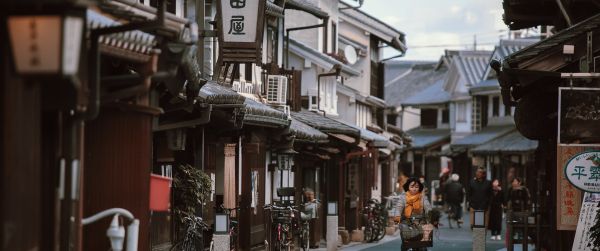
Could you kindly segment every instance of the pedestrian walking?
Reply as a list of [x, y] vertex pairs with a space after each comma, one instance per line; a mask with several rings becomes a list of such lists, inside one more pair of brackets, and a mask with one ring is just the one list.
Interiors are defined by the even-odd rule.
[[514, 212], [518, 212], [529, 211], [530, 207], [530, 193], [528, 189], [524, 185], [520, 177], [514, 177], [511, 183], [511, 187], [508, 194], [508, 208]]
[[500, 181], [498, 179], [494, 179], [492, 183], [492, 196], [490, 206], [489, 224], [488, 228], [491, 232], [492, 236], [491, 237], [492, 240], [501, 240], [502, 221], [503, 211], [505, 204], [504, 194], [500, 185]]
[[458, 227], [460, 228], [462, 223], [463, 223], [462, 218], [462, 207], [461, 205], [464, 199], [464, 189], [463, 185], [459, 182], [459, 178], [460, 178], [458, 174], [452, 174], [450, 180], [446, 183], [444, 191], [445, 192], [444, 196], [446, 199], [448, 210], [448, 217], [449, 227], [453, 229], [451, 221], [454, 220], [456, 221]]
[[471, 228], [473, 227], [474, 219], [474, 210], [481, 210], [485, 211], [485, 225], [488, 226], [489, 214], [489, 207], [491, 199], [492, 193], [492, 186], [490, 181], [486, 179], [486, 170], [482, 167], [478, 167], [476, 171], [475, 177], [470, 183], [467, 192], [467, 197], [469, 205], [470, 214], [470, 218]]

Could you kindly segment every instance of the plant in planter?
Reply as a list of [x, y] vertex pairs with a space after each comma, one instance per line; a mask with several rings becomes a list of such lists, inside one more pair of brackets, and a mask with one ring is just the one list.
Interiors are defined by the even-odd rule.
[[[211, 192], [211, 180], [208, 175], [198, 168], [185, 164], [187, 165], [181, 165], [174, 170], [173, 185], [174, 204], [173, 211], [178, 233], [182, 233], [181, 237], [185, 236], [185, 232], [188, 224], [190, 224], [190, 220], [196, 220], [196, 212], [209, 196]], [[198, 238], [202, 235], [201, 229], [195, 229], [197, 230], [195, 234]]]

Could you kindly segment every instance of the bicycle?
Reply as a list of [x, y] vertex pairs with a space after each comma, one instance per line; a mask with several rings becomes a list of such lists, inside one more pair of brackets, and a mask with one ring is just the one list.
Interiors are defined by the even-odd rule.
[[385, 235], [386, 212], [384, 206], [375, 199], [370, 199], [367, 203], [367, 205], [363, 208], [362, 213], [366, 223], [365, 225], [364, 236], [366, 242], [373, 242], [381, 240]]
[[300, 246], [300, 248], [304, 251], [308, 251], [310, 247], [310, 235], [309, 237], [310, 229], [310, 222], [311, 216], [302, 212], [299, 213], [300, 216], [298, 220], [299, 220], [299, 230], [300, 228], [298, 235]]
[[[237, 219], [239, 212], [237, 211], [241, 208], [240, 207], [230, 208], [226, 208], [222, 205], [221, 204], [221, 208], [229, 217], [230, 222], [229, 223], [229, 228], [228, 233], [230, 237], [230, 250], [237, 250], [237, 238], [239, 234], [239, 223]], [[234, 210], [236, 212], [235, 217], [230, 216]]]
[[271, 210], [271, 221], [274, 225], [271, 227], [276, 235], [275, 240], [273, 244], [274, 250], [291, 250], [293, 243], [293, 236], [292, 229], [293, 225], [294, 213], [295, 209], [290, 206], [265, 205], [264, 210]]
[[[197, 250], [196, 246], [197, 242], [201, 239], [202, 231], [208, 230], [208, 225], [203, 221], [201, 217], [193, 216], [195, 217], [186, 216], [184, 219], [184, 223], [187, 227], [186, 229], [186, 233], [183, 239], [178, 243], [171, 247], [170, 251], [190, 251]], [[201, 231], [199, 231], [201, 227]]]

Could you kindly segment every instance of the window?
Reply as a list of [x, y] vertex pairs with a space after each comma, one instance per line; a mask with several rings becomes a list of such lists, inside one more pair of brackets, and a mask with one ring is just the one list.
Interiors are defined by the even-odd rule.
[[[319, 93], [319, 109], [326, 112], [328, 114], [337, 115], [337, 90], [336, 86], [337, 80], [332, 77], [327, 78], [322, 78]], [[311, 107], [316, 107], [317, 102], [315, 101]]]
[[497, 96], [492, 98], [492, 116], [494, 117], [498, 117], [499, 115], [499, 96], [498, 98]]
[[428, 128], [436, 128], [437, 122], [437, 109], [422, 109], [421, 112], [421, 127]]
[[397, 126], [397, 116], [398, 118], [397, 114], [388, 114], [387, 117], [387, 123], [391, 125]]
[[357, 126], [361, 127], [362, 128], [366, 128], [367, 125], [371, 124], [372, 117], [372, 113], [370, 107], [366, 105], [357, 102], [356, 104], [357, 108], [356, 121]]
[[466, 102], [459, 102], [457, 103], [456, 104], [456, 121], [459, 122], [466, 122], [467, 105]]
[[442, 123], [446, 124], [449, 123], [449, 109], [445, 108], [442, 111]]

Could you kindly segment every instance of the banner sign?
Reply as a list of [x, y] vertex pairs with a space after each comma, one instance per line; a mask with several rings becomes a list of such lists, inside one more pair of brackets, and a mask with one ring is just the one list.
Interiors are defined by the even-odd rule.
[[576, 230], [577, 222], [581, 204], [581, 191], [573, 186], [565, 176], [564, 167], [569, 159], [581, 152], [585, 151], [583, 147], [562, 146], [558, 145], [557, 148], [557, 166], [556, 170], [557, 174], [557, 191], [556, 198], [557, 206], [556, 204], [557, 212], [557, 230], [568, 230], [572, 231]]
[[590, 251], [597, 250], [597, 247], [592, 246], [590, 238], [590, 228], [594, 225], [596, 217], [598, 213], [599, 206], [600, 200], [600, 194], [596, 193], [591, 193], [585, 192], [583, 202], [582, 204], [576, 231], [574, 240], [572, 250], [583, 251]]
[[564, 175], [572, 185], [579, 189], [587, 192], [596, 193], [600, 192], [600, 151], [590, 151], [577, 154], [568, 160], [564, 168]]
[[560, 145], [579, 146], [600, 146], [600, 88], [589, 88], [561, 87], [559, 90], [559, 105], [558, 109], [559, 113], [558, 136], [558, 142]]
[[218, 23], [220, 56], [222, 62], [233, 62], [260, 63], [262, 54], [262, 43], [264, 26], [265, 6], [265, 0], [220, 0], [216, 7], [220, 18]]

